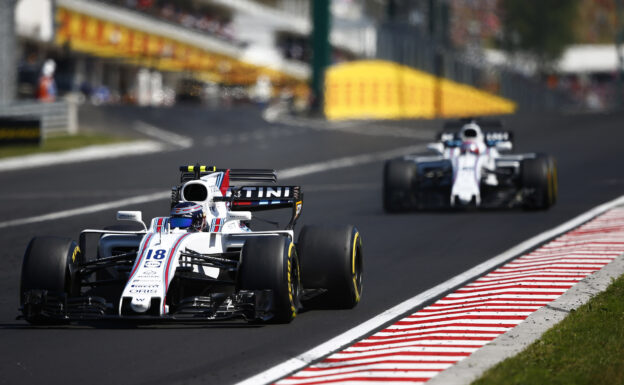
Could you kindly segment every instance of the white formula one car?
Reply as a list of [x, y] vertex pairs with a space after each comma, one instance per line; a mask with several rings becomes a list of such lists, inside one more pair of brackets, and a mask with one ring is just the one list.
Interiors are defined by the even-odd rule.
[[[102, 230], [83, 230], [77, 244], [70, 239], [55, 237], [36, 237], [31, 240], [24, 255], [20, 291], [22, 318], [31, 323], [51, 323], [108, 318], [190, 320], [214, 320], [240, 318], [250, 321], [290, 322], [302, 308], [352, 308], [359, 302], [362, 288], [362, 240], [355, 226], [304, 226], [295, 245], [294, 227], [302, 208], [302, 194], [298, 186], [275, 186], [276, 176], [274, 170], [220, 170], [198, 165], [181, 167], [181, 182], [172, 189], [172, 208], [170, 216], [153, 218], [149, 228], [142, 222], [141, 211], [118, 211], [117, 220], [137, 222], [143, 230], [129, 230], [129, 225], [119, 225]], [[252, 231], [249, 224], [253, 211], [277, 208], [291, 209], [290, 222], [284, 230]], [[97, 241], [88, 244], [87, 238]]]
[[[519, 206], [530, 209], [546, 209], [553, 205], [557, 198], [557, 172], [554, 157], [536, 153], [520, 154], [500, 154], [512, 150], [512, 132], [500, 131], [502, 124], [496, 121], [472, 120], [465, 119], [458, 122], [450, 122], [445, 125], [445, 131], [439, 135], [439, 141], [429, 144], [428, 148], [438, 154], [434, 156], [411, 155], [387, 161], [385, 165], [383, 187], [383, 208], [390, 213], [416, 209], [435, 209], [477, 207], [488, 208], [506, 208]], [[498, 129], [497, 131], [482, 131], [481, 126]]]

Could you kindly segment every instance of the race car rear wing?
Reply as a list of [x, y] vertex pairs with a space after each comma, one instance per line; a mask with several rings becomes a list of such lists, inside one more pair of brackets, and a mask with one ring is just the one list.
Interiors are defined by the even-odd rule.
[[[231, 211], [260, 211], [287, 208], [292, 208], [292, 216], [287, 228], [292, 229], [301, 213], [303, 197], [300, 186], [276, 186], [277, 179], [275, 170], [267, 169], [218, 169], [214, 166], [210, 167], [197, 164], [193, 166], [180, 166], [181, 175], [180, 180], [182, 184], [192, 180], [196, 180], [206, 175], [217, 172], [225, 172], [229, 177], [227, 184], [222, 186], [223, 197], [215, 197], [213, 201], [229, 202]], [[177, 185], [172, 191], [172, 205], [179, 200], [179, 189]], [[238, 183], [247, 183], [242, 186]], [[269, 183], [269, 186], [263, 185]]]
[[300, 186], [241, 186], [228, 189], [226, 196], [224, 197], [215, 198], [215, 201], [221, 201], [230, 202], [230, 210], [235, 211], [260, 211], [287, 208], [291, 208], [292, 212], [291, 219], [286, 229], [292, 229], [301, 213], [303, 200], [303, 195]]
[[487, 146], [492, 147], [496, 146], [500, 143], [508, 143], [511, 145], [513, 142], [513, 131], [486, 131], [483, 133], [485, 141]]
[[471, 123], [476, 123], [483, 130], [503, 130], [503, 124], [501, 120], [495, 119], [479, 118], [471, 117], [461, 118], [462, 119], [452, 120], [446, 121], [443, 126], [443, 130], [447, 131], [448, 130], [457, 130], [461, 128], [466, 124]]
[[[229, 177], [230, 183], [242, 182], [243, 183], [277, 183], [277, 178], [275, 170], [269, 169], [230, 169]], [[191, 180], [199, 179], [203, 176], [216, 172], [226, 172], [228, 169], [218, 169], [213, 166], [207, 166], [196, 164], [197, 165], [180, 166], [180, 182], [184, 183]]]
[[463, 119], [448, 121], [444, 123], [443, 132], [438, 133], [437, 140], [443, 143], [445, 147], [459, 147], [461, 144], [461, 139], [459, 135], [459, 131], [465, 124], [472, 123], [476, 123], [482, 129], [485, 143], [488, 147], [499, 147], [502, 149], [511, 149], [513, 142], [513, 132], [502, 130], [503, 126], [502, 121], [494, 119], [472, 118], [463, 118]]

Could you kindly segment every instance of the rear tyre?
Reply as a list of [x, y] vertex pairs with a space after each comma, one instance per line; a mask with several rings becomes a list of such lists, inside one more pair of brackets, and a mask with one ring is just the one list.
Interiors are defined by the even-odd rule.
[[522, 161], [522, 182], [523, 188], [530, 190], [531, 194], [525, 198], [524, 208], [542, 210], [547, 209], [555, 203], [557, 195], [557, 185], [556, 168], [553, 158], [545, 155], [538, 155], [534, 158], [526, 159]]
[[273, 317], [271, 321], [278, 323], [289, 323], [295, 318], [301, 305], [299, 299], [301, 291], [299, 262], [295, 246], [288, 238], [280, 236], [262, 236], [248, 239], [243, 246], [241, 254], [241, 264], [239, 269], [238, 282], [240, 290], [273, 290]]
[[62, 298], [68, 295], [76, 295], [79, 289], [76, 280], [72, 278], [73, 272], [73, 264], [81, 259], [80, 250], [77, 244], [71, 239], [56, 237], [35, 237], [29, 242], [24, 256], [21, 274], [20, 293], [20, 302], [24, 317], [29, 323], [40, 324], [59, 323], [58, 319], [45, 315], [44, 303], [35, 303], [28, 299], [29, 293], [36, 291], [46, 292], [48, 296], [54, 296]]
[[549, 191], [550, 195], [551, 205], [553, 205], [557, 202], [558, 198], [558, 177], [557, 172], [556, 159], [552, 156], [548, 156], [549, 172]]
[[360, 300], [362, 292], [363, 259], [362, 248], [362, 240], [357, 228], [351, 225], [344, 225], [340, 226], [305, 226], [299, 236], [297, 247], [301, 265], [301, 280], [304, 289], [322, 289], [326, 291], [320, 295], [303, 304], [307, 307], [324, 307], [346, 309], [354, 308]]
[[386, 161], [384, 169], [383, 204], [385, 211], [390, 212], [399, 212], [404, 210], [408, 210], [416, 208], [417, 204], [415, 193], [415, 183], [417, 171], [417, 165], [413, 162], [400, 159]]

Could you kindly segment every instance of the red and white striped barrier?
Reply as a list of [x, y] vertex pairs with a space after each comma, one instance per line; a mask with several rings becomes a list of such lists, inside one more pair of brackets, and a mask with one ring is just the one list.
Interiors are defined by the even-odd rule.
[[424, 383], [442, 371], [468, 356], [503, 333], [519, 324], [532, 313], [560, 296], [576, 283], [609, 263], [624, 252], [624, 208], [615, 208], [573, 230], [479, 278], [430, 305], [337, 353], [278, 382], [282, 385], [308, 385], [330, 383]]

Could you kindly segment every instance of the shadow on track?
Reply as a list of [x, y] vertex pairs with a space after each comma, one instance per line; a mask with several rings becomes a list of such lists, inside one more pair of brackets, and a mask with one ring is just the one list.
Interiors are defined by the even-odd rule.
[[228, 322], [202, 321], [181, 321], [173, 322], [169, 321], [153, 322], [141, 322], [122, 320], [112, 320], [110, 321], [84, 322], [84, 321], [66, 324], [38, 325], [33, 325], [25, 323], [0, 323], [0, 330], [49, 330], [53, 329], [58, 330], [95, 329], [109, 330], [124, 329], [251, 329], [260, 328], [267, 325], [263, 324], [246, 323], [233, 321]]

